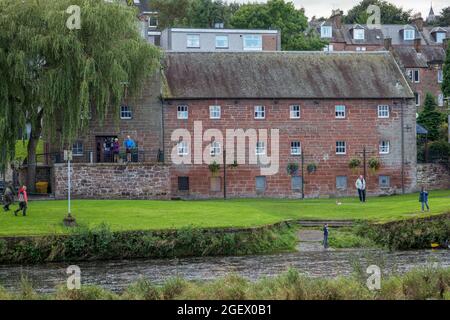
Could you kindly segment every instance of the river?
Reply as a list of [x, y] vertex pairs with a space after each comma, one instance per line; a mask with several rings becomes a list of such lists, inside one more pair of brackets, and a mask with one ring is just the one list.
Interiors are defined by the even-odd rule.
[[[88, 284], [97, 285], [116, 292], [120, 291], [140, 278], [146, 278], [158, 285], [169, 278], [179, 276], [189, 280], [213, 280], [231, 273], [239, 274], [246, 278], [253, 280], [277, 275], [292, 267], [311, 277], [335, 277], [341, 275], [350, 275], [358, 265], [364, 268], [373, 264], [378, 265], [384, 274], [395, 272], [402, 273], [414, 267], [435, 264], [444, 267], [450, 267], [450, 250], [425, 250], [388, 252], [381, 250], [346, 249], [325, 251], [305, 243], [300, 252], [257, 256], [185, 258], [181, 259], [137, 260], [81, 262], [77, 263], [81, 270], [81, 281], [84, 285]], [[67, 263], [53, 263], [37, 265], [0, 265], [0, 285], [11, 291], [17, 291], [20, 287], [20, 278], [25, 275], [32, 283], [34, 288], [40, 293], [49, 293], [54, 291], [56, 286], [63, 284], [67, 281], [66, 268], [71, 264]]]

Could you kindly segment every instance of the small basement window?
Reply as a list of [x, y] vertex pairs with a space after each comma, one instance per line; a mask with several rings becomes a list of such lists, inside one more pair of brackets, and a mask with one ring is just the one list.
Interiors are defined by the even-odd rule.
[[347, 180], [348, 182], [347, 176], [337, 176], [336, 179], [336, 188], [339, 190], [346, 190], [347, 188]]
[[266, 177], [264, 176], [259, 176], [255, 178], [256, 187], [256, 191], [259, 192], [264, 192], [266, 189]]
[[380, 176], [379, 177], [379, 184], [380, 188], [389, 188], [390, 186], [390, 178], [391, 177], [382, 175]]
[[291, 185], [292, 191], [301, 191], [302, 189], [302, 177], [300, 176], [293, 176], [291, 179]]
[[189, 191], [189, 177], [178, 177], [178, 190], [181, 191]]

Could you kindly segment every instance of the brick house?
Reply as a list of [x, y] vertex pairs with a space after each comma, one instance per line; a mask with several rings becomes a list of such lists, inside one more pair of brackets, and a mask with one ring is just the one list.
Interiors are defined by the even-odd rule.
[[444, 99], [441, 89], [443, 66], [448, 40], [450, 36], [450, 27], [427, 27], [420, 15], [415, 15], [409, 25], [395, 25], [385, 24], [370, 29], [367, 25], [353, 24], [342, 24], [342, 18], [343, 12], [339, 10], [334, 10], [330, 18], [323, 22], [310, 21], [310, 27], [318, 33], [322, 39], [329, 40], [329, 45], [323, 50], [330, 51], [377, 51], [390, 50], [405, 73], [415, 94], [416, 106], [422, 108], [425, 95], [428, 91], [436, 97], [439, 106], [444, 107]]
[[[171, 191], [174, 196], [193, 198], [222, 197], [224, 192], [223, 151], [226, 150], [226, 190], [229, 197], [251, 197], [260, 196], [301, 198], [303, 193], [306, 197], [354, 195], [354, 183], [358, 175], [364, 172], [364, 168], [349, 169], [350, 159], [362, 159], [366, 149], [366, 159], [379, 159], [380, 167], [375, 173], [367, 169], [368, 193], [373, 194], [390, 194], [414, 190], [416, 181], [416, 148], [414, 95], [395, 60], [388, 52], [364, 53], [273, 52], [257, 53], [173, 53], [166, 54], [164, 95], [164, 149], [166, 162], [171, 165]], [[244, 156], [233, 148], [237, 140], [226, 131], [239, 129], [253, 137], [241, 144]], [[269, 166], [279, 168], [267, 174]], [[266, 157], [273, 157], [271, 162], [261, 161]], [[220, 164], [220, 170], [210, 164]], [[250, 135], [256, 132], [258, 137]]]

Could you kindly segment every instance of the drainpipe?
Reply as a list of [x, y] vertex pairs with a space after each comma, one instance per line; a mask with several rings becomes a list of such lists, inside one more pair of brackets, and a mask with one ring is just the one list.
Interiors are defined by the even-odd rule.
[[405, 98], [403, 98], [401, 102], [401, 163], [401, 180], [402, 190], [402, 194], [405, 194], [404, 173], [405, 155], [405, 149], [404, 142], [405, 144], [404, 129], [404, 110]]

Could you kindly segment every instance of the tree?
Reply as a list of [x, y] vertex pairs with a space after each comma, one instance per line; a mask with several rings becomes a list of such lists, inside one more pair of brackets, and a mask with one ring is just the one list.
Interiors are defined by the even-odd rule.
[[[0, 100], [2, 104], [0, 111], [0, 143], [2, 147], [0, 162], [3, 166], [14, 158], [16, 140], [19, 130], [25, 131], [27, 124], [31, 125], [31, 135], [28, 142], [27, 159], [28, 169], [27, 184], [32, 192], [35, 187], [36, 159], [36, 147], [42, 134], [52, 137], [57, 137], [61, 145], [70, 145], [74, 138], [87, 127], [90, 111], [94, 108], [101, 121], [110, 112], [117, 117], [120, 104], [122, 100], [126, 84], [130, 95], [137, 93], [145, 79], [159, 67], [160, 51], [141, 38], [136, 17], [136, 10], [118, 2], [108, 3], [102, 0], [32, 0], [28, 1], [0, 0]], [[67, 28], [71, 17], [66, 11], [72, 5], [80, 6], [81, 20], [81, 29]]]
[[419, 115], [417, 122], [424, 126], [428, 131], [428, 138], [433, 141], [440, 140], [441, 136], [440, 137], [441, 127], [444, 123], [445, 119], [443, 114], [437, 110], [437, 105], [435, 97], [431, 93], [427, 93], [424, 103], [424, 109]]
[[293, 3], [282, 0], [270, 0], [266, 3], [254, 3], [242, 5], [231, 18], [231, 25], [236, 28], [261, 29], [277, 29], [281, 31], [281, 44], [283, 50], [321, 50], [327, 43], [319, 38], [314, 32], [308, 33], [305, 32], [308, 26], [308, 22], [303, 10], [296, 9]]
[[187, 12], [187, 22], [190, 27], [201, 28], [213, 28], [215, 25], [215, 23], [222, 23], [226, 26], [228, 26], [231, 15], [230, 7], [221, 0], [191, 0]]
[[158, 12], [158, 24], [161, 29], [177, 26], [187, 26], [187, 13], [191, 0], [152, 0], [150, 3], [151, 9]]
[[362, 24], [366, 24], [368, 19], [370, 15], [366, 11], [370, 5], [375, 5], [380, 7], [381, 19], [381, 24], [407, 24], [411, 17], [412, 10], [405, 11], [400, 7], [398, 7], [386, 1], [382, 0], [362, 0], [361, 2], [348, 11], [347, 15], [344, 18], [345, 23], [352, 24], [357, 23]]
[[450, 45], [447, 49], [446, 53], [446, 57], [443, 68], [443, 77], [442, 88], [442, 92], [446, 98], [450, 96]]
[[446, 27], [450, 26], [450, 5], [449, 7], [443, 8], [439, 16], [439, 17], [434, 25], [445, 27]]

